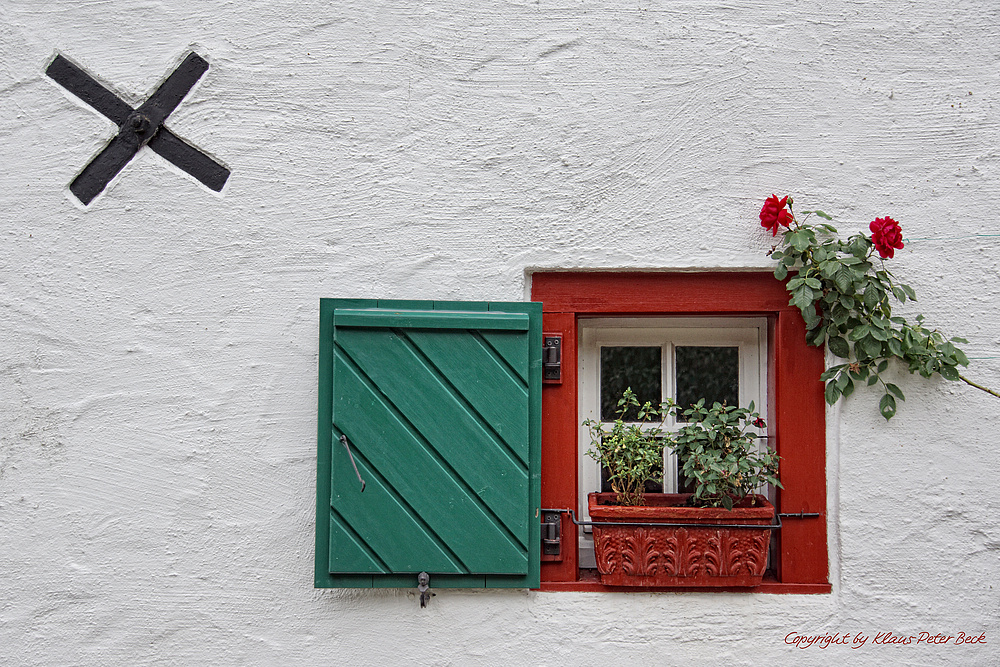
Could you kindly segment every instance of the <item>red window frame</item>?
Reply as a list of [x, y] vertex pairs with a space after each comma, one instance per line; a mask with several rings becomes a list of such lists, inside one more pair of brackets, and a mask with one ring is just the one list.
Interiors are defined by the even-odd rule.
[[[768, 361], [771, 443], [782, 457], [780, 473], [785, 489], [778, 492], [777, 507], [780, 514], [819, 513], [818, 517], [784, 517], [773, 559], [777, 576], [753, 590], [760, 593], [830, 593], [826, 522], [826, 469], [824, 384], [818, 379], [824, 368], [824, 350], [805, 344], [805, 325], [797, 308], [789, 305], [785, 286], [770, 273], [753, 272], [643, 273], [581, 272], [535, 272], [531, 277], [531, 300], [543, 302], [543, 332], [562, 334], [562, 383], [543, 385], [542, 397], [541, 498], [543, 508], [577, 508], [578, 407], [577, 354], [579, 318], [588, 316], [617, 317], [650, 316], [743, 316], [768, 318]], [[578, 570], [577, 531], [565, 513], [561, 527], [562, 545], [560, 556], [542, 556], [540, 590], [613, 591]]]

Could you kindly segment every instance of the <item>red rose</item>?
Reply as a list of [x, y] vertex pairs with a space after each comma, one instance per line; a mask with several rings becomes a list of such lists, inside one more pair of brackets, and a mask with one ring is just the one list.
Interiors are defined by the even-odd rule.
[[772, 231], [772, 236], [775, 236], [780, 226], [788, 227], [792, 220], [792, 216], [791, 212], [785, 209], [788, 198], [787, 196], [779, 200], [775, 194], [767, 198], [760, 212], [761, 226]]
[[870, 223], [870, 229], [872, 233], [872, 241], [876, 249], [882, 258], [893, 258], [894, 254], [894, 249], [901, 249], [904, 247], [901, 235], [901, 229], [897, 221], [889, 217], [884, 218], [877, 218]]

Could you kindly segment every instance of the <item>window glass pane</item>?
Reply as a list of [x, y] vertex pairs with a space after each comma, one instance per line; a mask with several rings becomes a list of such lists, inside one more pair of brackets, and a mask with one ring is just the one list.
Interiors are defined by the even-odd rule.
[[[601, 377], [600, 382], [601, 404], [601, 421], [611, 421], [617, 418], [617, 404], [625, 389], [631, 387], [641, 404], [648, 401], [657, 407], [662, 400], [661, 381], [661, 347], [621, 347], [601, 347]], [[636, 411], [634, 407], [626, 416], [626, 420], [637, 420]]]
[[739, 347], [676, 346], [675, 351], [676, 383], [677, 389], [676, 402], [685, 409], [703, 398], [708, 406], [717, 401], [732, 406], [739, 404]]

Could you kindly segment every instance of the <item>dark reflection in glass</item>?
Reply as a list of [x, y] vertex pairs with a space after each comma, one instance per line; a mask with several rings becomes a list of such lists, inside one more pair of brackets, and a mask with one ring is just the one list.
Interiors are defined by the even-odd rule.
[[685, 409], [705, 397], [706, 406], [718, 401], [734, 407], [739, 403], [739, 347], [677, 346], [675, 350], [675, 360], [677, 393], [676, 402]]
[[[641, 404], [648, 401], [657, 407], [662, 400], [661, 381], [661, 347], [601, 347], [601, 379], [600, 383], [601, 421], [611, 421], [617, 418], [617, 404], [626, 388], [631, 388]], [[637, 410], [633, 407], [626, 415], [625, 421], [637, 421]]]

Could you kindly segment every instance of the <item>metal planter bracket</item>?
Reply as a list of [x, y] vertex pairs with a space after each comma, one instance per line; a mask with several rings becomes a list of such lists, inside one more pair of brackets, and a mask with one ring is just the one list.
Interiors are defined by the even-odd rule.
[[612, 522], [578, 521], [574, 509], [542, 509], [542, 513], [551, 512], [568, 513], [573, 523], [579, 526], [602, 526], [621, 527], [625, 526], [642, 527], [666, 527], [689, 528], [693, 527], [706, 528], [733, 529], [780, 530], [782, 526], [781, 514], [776, 515], [775, 523], [769, 525], [739, 524], [674, 523], [654, 522]]

